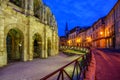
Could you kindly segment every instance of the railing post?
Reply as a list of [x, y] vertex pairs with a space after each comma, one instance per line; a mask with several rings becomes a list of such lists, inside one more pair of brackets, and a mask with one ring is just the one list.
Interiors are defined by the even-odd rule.
[[76, 62], [77, 63], [75, 60], [74, 68], [72, 74], [73, 72], [72, 76], [72, 80], [73, 79], [76, 66]]

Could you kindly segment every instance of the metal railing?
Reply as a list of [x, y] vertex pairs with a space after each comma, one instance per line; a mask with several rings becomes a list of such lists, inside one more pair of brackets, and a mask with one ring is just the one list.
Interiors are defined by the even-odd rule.
[[91, 53], [90, 50], [87, 54], [83, 55], [82, 55], [78, 58], [69, 63], [62, 67], [50, 74], [40, 79], [41, 80], [83, 80], [85, 77], [85, 73], [87, 69], [88, 71], [88, 66], [90, 65], [91, 57]]

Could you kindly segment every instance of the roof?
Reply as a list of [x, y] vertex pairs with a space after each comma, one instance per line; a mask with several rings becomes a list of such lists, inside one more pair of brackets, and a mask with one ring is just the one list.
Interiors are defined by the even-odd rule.
[[80, 26], [77, 26], [75, 27], [68, 32], [71, 33], [72, 33], [80, 30]]

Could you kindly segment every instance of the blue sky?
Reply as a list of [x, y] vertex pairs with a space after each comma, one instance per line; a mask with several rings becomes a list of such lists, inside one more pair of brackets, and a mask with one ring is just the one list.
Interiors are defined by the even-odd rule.
[[58, 30], [59, 36], [65, 35], [64, 34], [64, 32], [66, 23], [67, 21], [68, 25], [69, 30], [75, 27], [76, 26], [90, 26], [96, 21], [100, 18], [107, 15], [109, 11], [110, 11], [117, 1], [118, 0], [43, 0], [44, 3], [49, 6], [51, 10], [55, 16], [57, 21], [58, 26]]

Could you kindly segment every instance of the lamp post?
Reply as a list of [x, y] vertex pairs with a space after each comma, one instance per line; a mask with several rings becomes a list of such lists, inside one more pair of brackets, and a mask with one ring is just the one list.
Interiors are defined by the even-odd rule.
[[22, 42], [18, 42], [20, 43], [18, 44], [19, 50], [20, 58], [22, 58], [21, 52]]

